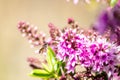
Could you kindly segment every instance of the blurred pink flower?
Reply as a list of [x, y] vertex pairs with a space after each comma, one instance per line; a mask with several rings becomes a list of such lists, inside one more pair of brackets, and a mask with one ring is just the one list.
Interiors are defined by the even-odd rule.
[[30, 41], [28, 42], [31, 43], [33, 47], [41, 45], [43, 45], [45, 41], [45, 35], [42, 33], [38, 33], [37, 27], [29, 24], [29, 23], [22, 21], [20, 21], [17, 26], [19, 31], [22, 33], [23, 37], [28, 37], [26, 38]]
[[[74, 5], [75, 4], [78, 4], [79, 0], [73, 0]], [[90, 3], [90, 0], [83, 0], [87, 3]], [[71, 0], [66, 0], [69, 2]], [[98, 2], [101, 0], [96, 0]]]

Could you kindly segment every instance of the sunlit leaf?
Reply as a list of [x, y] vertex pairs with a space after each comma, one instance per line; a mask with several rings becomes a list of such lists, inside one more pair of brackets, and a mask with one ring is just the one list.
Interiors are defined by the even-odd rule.
[[50, 73], [45, 70], [36, 69], [34, 70], [33, 70], [31, 74], [30, 75], [30, 76], [42, 78], [51, 78], [52, 77], [51, 73]]
[[111, 0], [110, 2], [110, 6], [112, 6], [112, 7], [119, 1], [117, 0]]
[[59, 78], [57, 77], [61, 76], [61, 66], [63, 69], [63, 62], [57, 60], [54, 52], [50, 47], [48, 47], [47, 52], [47, 57], [46, 55], [47, 63], [49, 64], [46, 64], [42, 63], [43, 69], [37, 69], [33, 70], [31, 74], [30, 75], [35, 77], [44, 78], [44, 80], [47, 80], [49, 78]]
[[51, 71], [52, 70], [54, 69], [54, 66], [56, 62], [55, 54], [53, 50], [49, 47], [48, 46], [47, 53], [47, 61]]
[[47, 65], [43, 63], [42, 64], [43, 67], [46, 71], [51, 72], [48, 65]]

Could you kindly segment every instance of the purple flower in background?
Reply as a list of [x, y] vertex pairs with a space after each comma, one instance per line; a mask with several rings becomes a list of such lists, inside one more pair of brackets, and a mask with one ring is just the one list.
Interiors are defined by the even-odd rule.
[[115, 42], [119, 45], [120, 45], [120, 37], [119, 39], [120, 35], [120, 5], [116, 4], [118, 5], [116, 5], [112, 8], [108, 9], [101, 14], [96, 22], [93, 27], [93, 29], [97, 31], [101, 34], [103, 34], [107, 32], [111, 33], [110, 34], [110, 39]]
[[120, 5], [120, 0], [118, 0], [118, 5]]
[[114, 27], [115, 25], [115, 27], [120, 26], [120, 5], [116, 5], [111, 9], [110, 16], [109, 14], [110, 18], [109, 16], [111, 23], [111, 25], [109, 22], [110, 26]]
[[108, 26], [108, 13], [109, 12], [105, 11], [99, 16], [98, 20], [94, 25], [93, 29], [99, 31], [100, 34], [102, 34], [107, 30]]

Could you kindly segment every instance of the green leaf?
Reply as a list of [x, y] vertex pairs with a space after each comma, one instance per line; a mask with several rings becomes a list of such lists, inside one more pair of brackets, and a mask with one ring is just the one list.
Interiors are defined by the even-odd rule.
[[54, 51], [48, 46], [47, 53], [47, 61], [51, 71], [55, 70], [54, 69], [54, 66], [57, 60], [56, 59]]
[[57, 70], [56, 71], [58, 75], [61, 75], [61, 69], [59, 68], [63, 67], [61, 65], [61, 61], [58, 61], [57, 64]]
[[48, 64], [46, 64], [42, 63], [43, 69], [37, 69], [33, 70], [31, 74], [30, 75], [35, 77], [42, 78], [45, 80], [48, 80], [50, 78], [57, 78], [62, 75], [61, 72], [61, 68], [62, 68], [64, 72], [64, 63], [62, 61], [58, 61], [56, 58], [54, 51], [48, 46], [47, 50], [47, 54], [46, 59]]
[[42, 64], [43, 67], [46, 71], [51, 72], [48, 65], [47, 65], [43, 63]]
[[57, 66], [58, 64], [57, 71], [56, 71], [59, 77], [60, 76], [62, 75], [61, 69], [64, 71], [62, 72], [66, 72], [65, 67], [65, 63], [61, 61], [58, 61]]
[[31, 74], [30, 75], [30, 76], [42, 78], [51, 78], [52, 77], [51, 73], [50, 73], [45, 70], [36, 69], [34, 70], [33, 70]]
[[110, 6], [112, 6], [112, 7], [119, 1], [117, 0], [111, 0], [110, 2]]

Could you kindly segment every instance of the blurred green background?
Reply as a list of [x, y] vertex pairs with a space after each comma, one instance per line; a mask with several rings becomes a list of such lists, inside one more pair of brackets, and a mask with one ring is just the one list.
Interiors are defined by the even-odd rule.
[[32, 78], [27, 75], [30, 73], [31, 69], [28, 65], [27, 60], [26, 62], [27, 57], [33, 56], [37, 56], [41, 59], [43, 58], [38, 56], [40, 55], [34, 53], [34, 51], [35, 49], [30, 48], [30, 44], [28, 43], [26, 38], [22, 38], [22, 37], [16, 26], [17, 26], [18, 21], [22, 20], [27, 21], [31, 22], [30, 23], [35, 25], [38, 26], [39, 31], [42, 31], [48, 34], [48, 29], [47, 24], [50, 22], [54, 23], [56, 26], [60, 27], [60, 28], [65, 26], [67, 23], [67, 18], [71, 17], [75, 19], [83, 28], [89, 28], [90, 24], [96, 20], [96, 16], [104, 9], [106, 5], [104, 4], [97, 3], [85, 4], [80, 0], [80, 2], [76, 5], [73, 4], [72, 0], [70, 2], [66, 2], [66, 0], [0, 0], [0, 80], [40, 80], [38, 79]]

